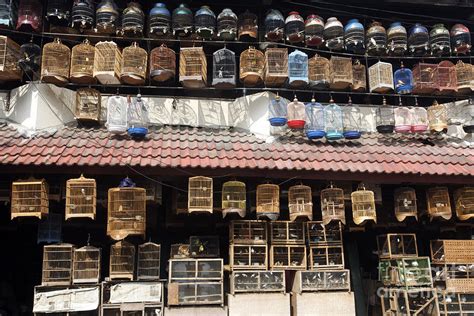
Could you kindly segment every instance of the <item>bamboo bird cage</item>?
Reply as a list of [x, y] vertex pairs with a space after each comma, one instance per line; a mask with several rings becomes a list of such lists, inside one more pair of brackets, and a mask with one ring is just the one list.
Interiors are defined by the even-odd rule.
[[93, 122], [97, 123], [100, 121], [101, 107], [101, 95], [99, 91], [95, 89], [89, 88], [81, 88], [76, 91], [76, 104], [75, 113], [76, 119], [85, 122]]
[[352, 66], [352, 62], [351, 58], [332, 56], [330, 60], [330, 88], [336, 90], [343, 90], [348, 89], [352, 85], [353, 79]]
[[105, 85], [112, 84], [120, 84], [120, 79], [122, 60], [122, 54], [117, 46], [114, 42], [108, 41], [98, 42], [95, 46], [93, 75], [100, 83]]
[[62, 86], [68, 83], [70, 69], [71, 51], [67, 46], [62, 44], [60, 40], [56, 38], [53, 42], [45, 44], [43, 47], [42, 55], [41, 74], [41, 80], [44, 82], [51, 83], [57, 85]]
[[120, 78], [124, 84], [135, 85], [141, 85], [145, 84], [145, 80], [147, 75], [147, 71], [148, 57], [147, 51], [142, 48], [141, 49], [135, 41], [130, 46], [123, 49], [122, 56], [122, 62]]
[[74, 250], [73, 257], [73, 283], [76, 284], [88, 283], [95, 284], [99, 283], [100, 279], [101, 255], [101, 250], [102, 249], [88, 245]]
[[346, 223], [345, 217], [345, 213], [344, 194], [343, 189], [335, 187], [331, 182], [329, 187], [321, 191], [321, 197], [320, 195], [321, 203], [322, 220], [325, 226], [326, 225], [333, 220], [340, 221], [344, 224]]
[[134, 245], [125, 241], [120, 241], [110, 246], [110, 253], [109, 278], [111, 280], [124, 279], [132, 281], [134, 279], [135, 261], [135, 254], [136, 250]]
[[22, 78], [23, 72], [19, 63], [18, 62], [21, 58], [20, 46], [15, 42], [9, 38], [5, 36], [0, 36], [0, 82], [7, 81], [20, 81]]
[[386, 234], [377, 236], [377, 241], [378, 255], [380, 259], [392, 259], [410, 257], [418, 257], [418, 252], [416, 234]]
[[66, 183], [65, 219], [67, 220], [71, 218], [90, 218], [94, 220], [96, 216], [96, 200], [97, 192], [95, 179], [89, 179], [82, 176], [76, 179], [69, 179]]
[[438, 65], [438, 75], [437, 77], [438, 83], [437, 83], [440, 94], [452, 94], [457, 92], [457, 80], [456, 67], [451, 61], [443, 60]]
[[356, 225], [360, 225], [367, 221], [372, 221], [377, 222], [376, 213], [375, 201], [374, 196], [374, 191], [366, 190], [364, 185], [362, 184], [358, 186], [358, 190], [351, 193], [353, 220]]
[[258, 37], [258, 19], [256, 14], [252, 13], [247, 10], [242, 14], [238, 18], [238, 39], [242, 41], [250, 40], [256, 40]]
[[324, 57], [320, 56], [316, 54], [315, 56], [309, 59], [308, 64], [308, 69], [309, 83], [312, 88], [319, 90], [328, 89], [331, 78], [330, 73], [330, 63], [328, 59]]
[[360, 92], [364, 92], [367, 88], [366, 69], [365, 65], [361, 64], [359, 60], [356, 60], [354, 63], [352, 68], [353, 72], [353, 80], [351, 88], [352, 91]]
[[41, 219], [49, 214], [49, 208], [48, 185], [44, 179], [39, 180], [31, 178], [26, 180], [20, 180], [12, 182], [11, 207], [11, 219], [18, 217], [37, 217]]
[[370, 67], [369, 68], [369, 84], [370, 92], [383, 93], [387, 93], [393, 91], [394, 87], [393, 74], [393, 69], [391, 63], [381, 62], [380, 61]]
[[458, 218], [463, 221], [468, 220], [474, 217], [474, 187], [465, 187], [456, 190], [454, 196], [455, 205], [456, 213]]
[[431, 94], [435, 92], [435, 91], [439, 89], [438, 82], [438, 64], [418, 63], [413, 69], [412, 73], [413, 75], [413, 88], [412, 92], [415, 94]]
[[137, 280], [160, 280], [160, 271], [161, 247], [159, 244], [148, 242], [138, 246], [137, 276]]
[[447, 107], [443, 104], [438, 104], [436, 100], [432, 104], [429, 108], [428, 106], [427, 113], [430, 132], [431, 131], [434, 133], [443, 133], [447, 132], [448, 126], [448, 118]]
[[433, 187], [435, 188], [430, 188], [426, 190], [427, 208], [428, 214], [431, 220], [435, 218], [440, 217], [448, 221], [452, 216], [451, 206], [448, 188], [446, 187]]
[[240, 79], [244, 86], [252, 87], [257, 86], [263, 82], [265, 63], [265, 57], [263, 53], [253, 47], [248, 47], [250, 48], [241, 53], [240, 58]]
[[311, 187], [303, 185], [296, 185], [289, 188], [288, 193], [289, 216], [291, 221], [294, 221], [298, 218], [306, 218], [311, 221], [313, 219], [312, 210], [313, 205], [312, 200], [312, 194]]
[[280, 214], [279, 191], [279, 186], [274, 184], [262, 184], [257, 186], [256, 197], [256, 208], [257, 218], [267, 218], [271, 220], [277, 220]]
[[179, 77], [179, 80], [185, 88], [202, 88], [206, 86], [207, 82], [207, 62], [205, 54], [202, 47], [182, 47], [180, 50]]
[[270, 87], [279, 87], [283, 86], [286, 82], [288, 78], [288, 48], [268, 48], [265, 52], [265, 71], [264, 78], [265, 86]]
[[149, 65], [150, 77], [153, 81], [158, 83], [162, 83], [174, 80], [176, 73], [176, 56], [175, 52], [163, 44], [158, 47], [153, 49], [150, 54], [150, 63]]
[[71, 62], [70, 77], [71, 82], [81, 84], [92, 84], [96, 82], [93, 72], [94, 68], [94, 63], [95, 47], [91, 45], [87, 39], [82, 43], [77, 45], [72, 48], [71, 58]]
[[73, 257], [74, 246], [70, 244], [56, 244], [52, 245], [45, 245], [43, 249], [42, 278], [42, 286], [66, 286], [71, 284], [72, 279]]
[[192, 213], [196, 212], [201, 213], [213, 213], [213, 179], [208, 177], [197, 176], [189, 178], [188, 187], [188, 213]]
[[457, 92], [460, 94], [468, 94], [474, 92], [474, 65], [467, 63], [463, 63], [460, 59], [456, 65], [456, 70]]
[[244, 182], [236, 181], [228, 181], [223, 184], [222, 189], [222, 214], [224, 218], [229, 214], [237, 214], [241, 217], [245, 217], [246, 213], [246, 186]]
[[415, 189], [407, 187], [395, 189], [394, 196], [395, 216], [399, 222], [403, 221], [408, 217], [413, 217], [418, 220], [417, 209], [417, 204], [416, 193]]

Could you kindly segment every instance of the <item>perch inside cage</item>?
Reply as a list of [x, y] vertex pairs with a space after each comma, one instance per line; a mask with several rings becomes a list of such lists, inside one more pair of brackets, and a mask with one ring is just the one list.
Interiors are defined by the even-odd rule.
[[39, 179], [39, 180], [31, 178], [32, 179], [14, 181], [12, 184], [11, 199], [11, 219], [18, 217], [37, 217], [40, 219], [48, 215], [49, 211], [48, 185], [44, 179]]
[[412, 92], [413, 88], [413, 74], [411, 70], [407, 68], [404, 67], [403, 63], [401, 63], [401, 67], [394, 72], [394, 84], [395, 92], [398, 94], [408, 94]]
[[135, 260], [135, 254], [136, 250], [134, 245], [128, 242], [124, 241], [120, 241], [111, 245], [110, 252], [109, 275], [109, 279], [114, 280], [134, 280]]
[[72, 280], [74, 284], [80, 284], [84, 283], [97, 284], [100, 280], [101, 254], [101, 249], [88, 245], [74, 250], [73, 257], [73, 275]]
[[380, 61], [370, 67], [369, 68], [369, 82], [370, 92], [387, 93], [394, 90], [394, 86], [393, 73], [392, 64]]
[[41, 285], [46, 286], [66, 286], [70, 285], [72, 281], [73, 257], [74, 246], [70, 244], [61, 244], [45, 245], [43, 249], [42, 278]]

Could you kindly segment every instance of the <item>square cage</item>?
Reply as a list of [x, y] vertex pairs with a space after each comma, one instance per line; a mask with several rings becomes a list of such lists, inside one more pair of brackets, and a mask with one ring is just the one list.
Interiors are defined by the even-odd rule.
[[351, 58], [332, 56], [330, 60], [330, 88], [336, 90], [346, 90], [352, 85], [353, 81], [352, 62]]
[[220, 256], [219, 240], [219, 236], [190, 236], [189, 241], [189, 252], [191, 257], [196, 258], [216, 258]]
[[18, 62], [21, 58], [20, 47], [16, 42], [5, 36], [0, 36], [0, 82], [7, 81], [21, 81], [23, 74], [23, 72]]
[[120, 78], [122, 62], [122, 54], [116, 43], [109, 41], [105, 41], [103, 42], [98, 42], [95, 46], [93, 75], [100, 83], [105, 85], [114, 84], [120, 84]]
[[81, 88], [76, 91], [76, 104], [75, 113], [76, 119], [85, 122], [96, 122], [96, 123], [100, 121], [101, 107], [101, 95], [99, 91], [95, 89], [89, 88]]
[[151, 242], [147, 242], [138, 246], [137, 271], [137, 280], [160, 280], [160, 271], [161, 249], [161, 245]]
[[365, 92], [367, 88], [367, 80], [366, 69], [365, 65], [361, 64], [359, 60], [356, 60], [354, 64], [353, 65], [353, 80], [351, 88], [352, 91], [361, 92]]
[[383, 293], [380, 297], [383, 315], [404, 315], [408, 316], [427, 315], [439, 315], [438, 300], [437, 290], [430, 287], [424, 288], [403, 289], [391, 288], [380, 288], [380, 293]]
[[184, 88], [204, 88], [207, 84], [207, 62], [206, 57], [204, 51], [202, 47], [183, 47], [180, 49], [179, 76], [179, 80]]
[[370, 92], [385, 93], [391, 92], [394, 88], [393, 73], [392, 65], [390, 63], [382, 62], [378, 62], [370, 67], [369, 68], [369, 82]]
[[440, 94], [453, 94], [457, 92], [457, 88], [458, 84], [457, 81], [456, 66], [450, 61], [441, 61], [438, 65], [438, 75], [437, 77], [438, 83], [437, 83]]
[[272, 245], [270, 248], [270, 261], [269, 265], [272, 270], [307, 270], [307, 262], [306, 245]]
[[439, 90], [438, 69], [438, 64], [419, 63], [414, 66], [412, 73], [413, 75], [413, 94], [431, 94], [438, 90]]
[[245, 220], [239, 221], [230, 221], [229, 234], [230, 232], [229, 240], [231, 244], [266, 244], [267, 240], [267, 221]]
[[134, 245], [125, 241], [120, 241], [110, 246], [110, 252], [109, 275], [109, 280], [134, 280], [135, 262], [135, 254], [136, 250]]
[[70, 244], [56, 244], [52, 245], [45, 245], [43, 249], [42, 281], [41, 284], [44, 286], [55, 286], [62, 285], [66, 286], [71, 284], [73, 268], [73, 256], [74, 246]]
[[269, 223], [270, 241], [271, 245], [280, 244], [305, 244], [305, 223], [303, 222], [277, 221]]
[[379, 262], [379, 281], [383, 283], [385, 286], [402, 287], [409, 288], [414, 287], [433, 286], [430, 261], [428, 257], [406, 257], [408, 258], [386, 259], [381, 259]]
[[73, 258], [73, 276], [72, 280], [74, 284], [92, 283], [95, 284], [99, 283], [100, 279], [101, 257], [101, 249], [91, 246], [85, 246], [85, 247], [74, 249]]
[[130, 235], [136, 235], [144, 237], [146, 230], [146, 190], [142, 188], [130, 187], [109, 188], [108, 195], [108, 208], [107, 231], [107, 235], [116, 240], [120, 240]]
[[193, 259], [173, 259], [169, 260], [169, 273], [168, 278], [169, 282], [184, 282], [188, 281], [199, 282], [215, 281], [222, 280], [224, 275], [223, 268], [223, 259], [213, 258], [214, 259], [206, 258]]
[[391, 259], [401, 257], [417, 257], [418, 253], [416, 235], [414, 234], [386, 234], [377, 236], [378, 254], [379, 258], [384, 259]]
[[27, 180], [20, 180], [12, 182], [11, 205], [11, 219], [18, 217], [37, 217], [40, 219], [48, 215], [49, 211], [48, 185], [44, 179], [38, 180], [32, 178]]
[[250, 244], [230, 244], [229, 257], [230, 255], [229, 261], [231, 270], [266, 270], [268, 265], [268, 248], [266, 243], [264, 244], [258, 244], [254, 245]]
[[296, 293], [300, 294], [306, 292], [335, 291], [350, 291], [351, 288], [350, 283], [350, 270], [344, 269], [326, 269], [322, 270], [302, 271], [297, 271], [294, 279], [292, 293]]
[[471, 264], [474, 260], [474, 240], [433, 240], [430, 243], [431, 257], [433, 264]]
[[230, 288], [231, 294], [244, 293], [261, 293], [276, 292], [285, 293], [285, 271], [253, 271], [249, 270], [247, 271], [233, 271], [230, 277]]
[[325, 269], [344, 268], [344, 253], [342, 244], [338, 245], [325, 245], [309, 246], [309, 254], [310, 260], [309, 265], [309, 269]]
[[224, 296], [223, 281], [214, 281], [212, 282], [170, 282], [168, 285], [168, 306], [174, 306], [199, 305], [224, 305]]
[[306, 231], [307, 235], [306, 238], [309, 245], [317, 245], [338, 244], [342, 244], [342, 227], [341, 222], [332, 222], [325, 225], [322, 221], [310, 221], [306, 223]]
[[65, 219], [67, 220], [71, 218], [90, 218], [94, 220], [96, 216], [96, 198], [97, 192], [95, 179], [89, 179], [82, 176], [76, 179], [69, 179], [66, 183]]
[[284, 85], [288, 79], [288, 48], [267, 48], [265, 52], [265, 73], [264, 78], [265, 86], [270, 87], [280, 87]]

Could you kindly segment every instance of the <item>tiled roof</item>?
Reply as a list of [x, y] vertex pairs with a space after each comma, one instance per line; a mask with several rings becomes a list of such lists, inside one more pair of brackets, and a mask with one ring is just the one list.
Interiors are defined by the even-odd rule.
[[366, 134], [358, 141], [343, 141], [332, 145], [324, 141], [310, 142], [301, 137], [281, 137], [269, 142], [257, 137], [251, 133], [233, 129], [218, 129], [162, 126], [152, 129], [145, 140], [137, 141], [109, 134], [105, 128], [81, 128], [65, 127], [53, 133], [38, 134], [32, 138], [26, 138], [10, 126], [4, 125], [0, 127], [0, 166], [52, 166], [75, 167], [122, 167], [126, 165], [143, 168], [181, 168], [190, 170], [194, 168], [217, 169], [229, 169], [245, 171], [264, 171], [267, 175], [277, 171], [298, 172], [314, 179], [319, 173], [368, 174], [407, 176], [452, 176], [461, 177], [472, 182], [474, 175], [474, 146], [463, 143], [454, 143], [433, 136], [399, 135], [384, 136], [376, 133]]

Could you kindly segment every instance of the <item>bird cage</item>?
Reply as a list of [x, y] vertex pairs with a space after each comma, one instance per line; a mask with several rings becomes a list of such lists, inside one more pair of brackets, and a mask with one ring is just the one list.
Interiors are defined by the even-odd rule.
[[180, 50], [179, 79], [182, 84], [185, 88], [201, 88], [206, 86], [207, 80], [207, 61], [202, 47], [182, 47]]
[[123, 279], [127, 279], [131, 281], [134, 279], [135, 261], [135, 254], [136, 250], [134, 245], [125, 241], [119, 241], [112, 245], [110, 249], [109, 280]]
[[358, 186], [358, 190], [351, 193], [353, 220], [356, 225], [360, 225], [366, 221], [372, 221], [377, 222], [376, 214], [376, 210], [374, 196], [374, 191], [366, 190], [364, 185], [362, 184]]
[[408, 38], [408, 49], [411, 54], [418, 55], [425, 55], [429, 50], [429, 34], [427, 28], [417, 22], [409, 31]]
[[395, 130], [398, 133], [408, 133], [411, 131], [412, 127], [413, 120], [412, 115], [413, 117], [413, 112], [407, 107], [400, 106], [396, 108], [395, 108], [394, 112]]
[[313, 98], [309, 104], [308, 102], [305, 106], [306, 116], [306, 120], [305, 131], [307, 138], [311, 140], [318, 139], [325, 137], [326, 133], [325, 134], [324, 110], [323, 106], [319, 103]]
[[451, 48], [450, 33], [448, 29], [442, 24], [435, 24], [429, 34], [430, 40], [430, 48], [433, 55], [442, 55], [451, 53]]
[[41, 62], [41, 56], [42, 50], [40, 46], [31, 41], [20, 46], [20, 54], [18, 62], [21, 68], [26, 74], [32, 78], [38, 77], [36, 73], [40, 70]]
[[20, 31], [29, 32], [36, 32], [40, 31], [42, 24], [42, 5], [41, 1], [35, 0], [21, 0], [19, 4], [18, 11], [18, 17], [16, 25], [16, 30]]
[[413, 93], [418, 94], [431, 94], [439, 89], [438, 72], [438, 64], [418, 63], [413, 69]]
[[350, 52], [356, 54], [365, 54], [365, 33], [364, 26], [356, 19], [350, 19], [344, 28], [344, 39], [345, 49]]
[[132, 100], [129, 103], [127, 114], [128, 118], [127, 125], [128, 127], [127, 132], [130, 137], [138, 139], [143, 139], [148, 132], [148, 115], [145, 104], [140, 94], [138, 94], [136, 98]]
[[331, 99], [329, 104], [324, 108], [324, 121], [326, 136], [327, 141], [334, 141], [343, 138], [343, 113], [340, 107]]
[[359, 107], [352, 105], [350, 101], [348, 106], [343, 107], [343, 134], [344, 138], [349, 139], [360, 139], [361, 135], [362, 116]]
[[216, 88], [231, 88], [235, 87], [236, 83], [236, 61], [234, 52], [226, 48], [222, 48], [213, 53], [213, 78], [212, 85]]
[[216, 17], [214, 13], [209, 6], [202, 6], [196, 13], [194, 19], [194, 26], [196, 34], [201, 38], [206, 39], [212, 39], [215, 33], [216, 25]]
[[173, 11], [172, 16], [172, 21], [173, 35], [177, 35], [179, 37], [184, 37], [188, 36], [192, 33], [193, 29], [193, 16], [192, 12], [187, 5], [182, 3]]
[[471, 46], [471, 37], [469, 29], [464, 25], [462, 24], [455, 24], [451, 29], [450, 33], [451, 41], [453, 47], [453, 51], [458, 54], [465, 54], [470, 52]]
[[158, 244], [150, 242], [148, 242], [138, 246], [137, 272], [137, 280], [160, 280], [160, 262], [161, 256], [160, 252], [162, 247]]
[[219, 240], [219, 236], [189, 236], [189, 250], [191, 258], [218, 258], [220, 255]]
[[150, 54], [150, 66], [149, 64], [150, 72], [150, 77], [154, 82], [161, 83], [174, 80], [176, 72], [176, 56], [175, 52], [163, 44], [158, 47], [153, 49]]
[[401, 68], [395, 71], [394, 74], [394, 84], [395, 92], [398, 94], [408, 94], [412, 92], [413, 88], [413, 74], [411, 70], [407, 68], [404, 67], [403, 63], [401, 63]]
[[387, 50], [387, 34], [385, 29], [380, 22], [374, 22], [369, 25], [366, 34], [366, 47], [368, 55], [374, 55], [379, 56], [385, 54]]
[[474, 92], [474, 65], [467, 63], [465, 63], [459, 60], [456, 65], [456, 70], [457, 92], [460, 94], [468, 94]]
[[278, 95], [270, 102], [269, 107], [269, 121], [271, 126], [285, 126], [287, 123], [287, 113], [288, 101], [285, 99], [283, 99]]
[[432, 132], [437, 133], [443, 132], [444, 133], [446, 132], [448, 127], [447, 120], [448, 118], [446, 105], [442, 104], [438, 104], [436, 99], [431, 106], [427, 110], [428, 120], [429, 124], [429, 128]]
[[18, 1], [16, 0], [4, 0], [0, 1], [0, 28], [13, 29], [15, 28], [15, 23], [17, 19], [18, 7]]
[[444, 60], [446, 61], [441, 61], [438, 65], [438, 74], [437, 78], [438, 82], [437, 84], [440, 94], [454, 94], [457, 90], [457, 81], [456, 66], [450, 61]]
[[393, 72], [392, 65], [388, 63], [380, 61], [370, 67], [369, 68], [369, 82], [370, 92], [383, 93], [387, 93], [393, 90], [394, 88]]
[[48, 185], [44, 179], [38, 180], [32, 178], [27, 180], [20, 180], [12, 182], [11, 205], [11, 219], [18, 217], [37, 217], [40, 219], [48, 215], [49, 211]]
[[296, 185], [289, 188], [288, 193], [288, 203], [290, 220], [294, 221], [298, 218], [304, 217], [311, 221], [313, 219], [312, 210], [313, 205], [312, 200], [312, 194], [311, 187], [303, 185]]
[[128, 110], [128, 103], [126, 98], [118, 95], [108, 97], [107, 108], [107, 118], [106, 125], [107, 129], [110, 133], [117, 134], [125, 133], [128, 128], [128, 118], [127, 114]]
[[265, 86], [270, 87], [279, 87], [283, 86], [286, 82], [288, 78], [288, 48], [268, 48], [265, 52], [265, 73], [264, 78]]
[[73, 5], [71, 10], [72, 22], [72, 27], [81, 30], [90, 29], [93, 27], [95, 18], [94, 1], [92, 0], [74, 0]]
[[188, 213], [198, 212], [202, 212], [213, 213], [213, 179], [208, 177], [198, 176], [189, 178], [188, 187]]
[[352, 67], [352, 62], [351, 58], [341, 57], [335, 56], [331, 56], [330, 63], [330, 89], [339, 90], [345, 90], [349, 88], [352, 84], [353, 80]]
[[46, 18], [50, 24], [56, 25], [65, 26], [69, 23], [71, 4], [69, 0], [48, 0], [46, 8]]
[[95, 46], [94, 63], [93, 76], [102, 84], [120, 84], [120, 79], [122, 60], [122, 55], [119, 49], [115, 43], [110, 41], [106, 41], [102, 42], [98, 42]]
[[328, 59], [324, 57], [320, 56], [316, 54], [315, 56], [309, 59], [308, 64], [308, 71], [309, 83], [311, 87], [317, 90], [323, 90], [328, 88], [331, 77], [330, 74], [330, 63]]
[[428, 188], [426, 192], [427, 206], [428, 214], [431, 220], [437, 217], [440, 217], [446, 220], [451, 219], [452, 214], [450, 201], [449, 192], [447, 187], [436, 187], [432, 188]]
[[262, 83], [263, 79], [265, 64], [265, 58], [263, 53], [253, 47], [248, 47], [250, 48], [241, 53], [240, 58], [240, 79], [245, 86], [251, 87], [256, 86]]
[[171, 14], [164, 3], [156, 3], [151, 9], [149, 13], [148, 24], [148, 33], [150, 37], [167, 37], [171, 32]]
[[256, 40], [258, 36], [258, 22], [257, 17], [258, 16], [253, 13], [252, 13], [247, 10], [244, 13], [239, 16], [238, 23], [238, 39], [243, 41], [246, 40]]
[[95, 179], [84, 178], [82, 174], [79, 178], [67, 180], [66, 185], [65, 214], [65, 219], [67, 220], [71, 218], [90, 218], [94, 220], [96, 216], [96, 200], [97, 192]]
[[75, 116], [77, 120], [88, 122], [99, 122], [100, 118], [101, 108], [101, 95], [99, 91], [91, 88], [81, 88], [76, 91], [76, 99]]
[[425, 132], [428, 128], [428, 118], [427, 111], [425, 108], [419, 107], [415, 107], [410, 111], [412, 112], [411, 117], [412, 120], [411, 131], [415, 133], [420, 133]]
[[264, 24], [265, 32], [265, 39], [272, 42], [278, 42], [282, 40], [284, 35], [285, 20], [282, 14], [279, 10], [274, 9], [270, 9], [265, 18]]
[[323, 34], [324, 39], [326, 47], [330, 50], [342, 50], [344, 46], [344, 31], [342, 23], [335, 17], [328, 18], [324, 27]]
[[262, 184], [257, 186], [256, 197], [256, 208], [257, 218], [267, 218], [271, 220], [277, 220], [280, 214], [279, 191], [279, 186], [274, 184]]
[[96, 6], [96, 28], [98, 33], [107, 34], [114, 34], [116, 31], [119, 18], [119, 14], [117, 5], [115, 4], [114, 0], [103, 0]]
[[69, 76], [70, 63], [71, 55], [70, 49], [66, 46], [62, 44], [60, 40], [56, 38], [54, 42], [48, 43], [43, 46], [42, 56], [41, 73], [41, 80], [44, 82], [50, 83], [58, 85], [63, 85], [67, 84]]
[[287, 110], [287, 115], [288, 119], [287, 124], [290, 129], [303, 129], [305, 125], [306, 119], [305, 107], [304, 103], [298, 101], [298, 100], [295, 95], [293, 102], [288, 103]]
[[146, 228], [146, 190], [142, 188], [120, 186], [122, 187], [112, 188], [108, 190], [108, 210], [107, 231], [107, 235], [111, 237], [115, 240], [120, 240], [125, 238], [130, 235], [138, 235], [144, 237]]
[[293, 44], [296, 43], [300, 43], [304, 41], [305, 37], [304, 33], [305, 27], [305, 21], [297, 11], [291, 11], [285, 21], [285, 29], [286, 41]]
[[407, 29], [399, 22], [393, 22], [390, 26], [387, 31], [387, 53], [392, 56], [400, 56], [404, 55], [408, 48]]
[[474, 217], [474, 187], [465, 187], [456, 190], [454, 196], [455, 205], [456, 213], [458, 218], [463, 221], [468, 220]]
[[73, 257], [74, 246], [70, 244], [55, 244], [53, 245], [45, 245], [43, 249], [42, 276], [41, 286], [67, 286], [71, 284], [72, 279]]
[[145, 23], [145, 17], [144, 13], [141, 8], [141, 6], [138, 2], [132, 1], [128, 3], [128, 5], [123, 11], [122, 15], [121, 28], [121, 34], [128, 36], [142, 36], [144, 31]]
[[345, 224], [346, 222], [345, 217], [344, 190], [336, 187], [331, 183], [329, 187], [325, 189], [321, 190], [320, 201], [321, 199], [321, 205], [322, 221], [324, 225], [328, 225], [332, 221], [339, 221]]
[[217, 17], [217, 37], [221, 40], [235, 40], [237, 36], [237, 30], [238, 18], [236, 14], [229, 8], [225, 8]]
[[15, 42], [9, 38], [5, 36], [0, 36], [0, 81], [21, 81], [23, 73], [21, 67], [21, 65], [17, 62], [21, 59], [20, 50], [20, 46]]
[[74, 250], [73, 255], [73, 275], [72, 280], [74, 284], [91, 283], [95, 284], [99, 283], [100, 279], [101, 257], [101, 249], [88, 245]]
[[296, 50], [289, 54], [288, 59], [288, 64], [289, 86], [292, 88], [304, 88], [308, 83], [308, 56], [306, 53]]
[[142, 48], [141, 49], [135, 41], [131, 46], [124, 48], [122, 54], [122, 63], [121, 70], [120, 79], [124, 84], [135, 85], [144, 85], [147, 72], [147, 57], [148, 59], [147, 51]]
[[464, 114], [465, 120], [463, 124], [463, 129], [465, 133], [469, 133], [470, 134], [474, 133], [474, 99], [470, 99], [468, 103], [468, 104], [465, 105], [463, 110]]
[[236, 213], [241, 217], [245, 217], [246, 213], [246, 186], [244, 182], [236, 181], [228, 181], [223, 184], [222, 189], [222, 214], [224, 218], [229, 214]]
[[[395, 126], [395, 112], [392, 106], [387, 105], [385, 97], [383, 100], [383, 104], [377, 108], [376, 113], [376, 126], [377, 132], [384, 134], [390, 134], [394, 132]], [[408, 130], [410, 130], [410, 124], [408, 124]]]
[[401, 188], [397, 188], [394, 193], [394, 198], [395, 216], [399, 222], [403, 221], [408, 217], [413, 217], [418, 220], [417, 209], [417, 204], [416, 193], [415, 189], [407, 187], [403, 187]]
[[84, 84], [91, 84], [95, 83], [95, 79], [93, 74], [94, 66], [94, 60], [95, 50], [94, 46], [90, 45], [89, 41], [87, 39], [82, 43], [77, 45], [72, 48], [71, 59], [70, 78], [71, 82], [75, 83]]
[[416, 234], [397, 233], [395, 234], [390, 233], [377, 236], [377, 252], [379, 259], [391, 259], [411, 257], [415, 258], [418, 257], [418, 250], [417, 245]]
[[324, 42], [324, 38], [323, 34], [324, 30], [324, 19], [319, 16], [314, 14], [310, 14], [307, 18], [305, 22], [305, 45], [312, 47], [318, 47]]
[[366, 81], [367, 83], [366, 76], [366, 69], [365, 65], [361, 64], [359, 60], [356, 60], [352, 68], [353, 76], [353, 80], [351, 88], [352, 91], [361, 92], [367, 91], [366, 90]]

